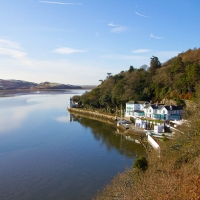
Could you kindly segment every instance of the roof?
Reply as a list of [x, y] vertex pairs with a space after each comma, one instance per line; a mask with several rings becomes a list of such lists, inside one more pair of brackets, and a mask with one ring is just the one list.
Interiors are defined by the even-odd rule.
[[149, 104], [143, 107], [146, 108], [152, 107], [153, 109], [157, 109], [158, 107], [158, 105], [156, 104]]
[[163, 106], [168, 110], [183, 110], [183, 107], [181, 106]]
[[149, 106], [151, 105], [147, 105], [142, 108], [144, 109], [151, 107]]
[[144, 109], [146, 109], [150, 107], [152, 107], [154, 109], [160, 109], [165, 105], [163, 104], [149, 104], [145, 106], [144, 105]]

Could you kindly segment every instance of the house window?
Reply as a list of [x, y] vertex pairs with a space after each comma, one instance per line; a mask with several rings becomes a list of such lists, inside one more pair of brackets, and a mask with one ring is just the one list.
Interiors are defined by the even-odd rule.
[[163, 114], [165, 114], [165, 110], [163, 110]]

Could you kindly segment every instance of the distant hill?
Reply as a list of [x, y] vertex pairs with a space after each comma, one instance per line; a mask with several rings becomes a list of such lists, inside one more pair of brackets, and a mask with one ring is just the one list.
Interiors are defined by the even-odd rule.
[[18, 80], [6, 80], [0, 79], [0, 88], [1, 90], [12, 89], [29, 89], [33, 87], [35, 87], [39, 84], [36, 83], [24, 81]]
[[39, 84], [33, 88], [31, 89], [82, 89], [82, 88], [81, 86], [77, 86], [68, 84], [67, 85], [65, 84], [53, 83], [47, 82], [43, 82]]
[[31, 82], [24, 81], [20, 80], [6, 80], [0, 79], [0, 90], [20, 89], [29, 89], [33, 90], [54, 89], [82, 89], [82, 87], [80, 86], [66, 84], [54, 83], [47, 82], [43, 82], [39, 84]]

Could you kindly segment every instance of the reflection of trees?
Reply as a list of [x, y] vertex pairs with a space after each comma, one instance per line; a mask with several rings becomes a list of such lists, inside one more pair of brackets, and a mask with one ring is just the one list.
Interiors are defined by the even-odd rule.
[[116, 134], [116, 127], [112, 126], [113, 125], [108, 124], [98, 121], [90, 119], [83, 117], [72, 115], [74, 119], [80, 123], [83, 126], [87, 128], [90, 128], [92, 133], [93, 133], [94, 138], [100, 142], [101, 142], [101, 145], [106, 145], [108, 151], [115, 149], [122, 155], [126, 155], [128, 157], [134, 157], [137, 155], [144, 155], [144, 151], [143, 147], [139, 144], [135, 143], [134, 140], [132, 141], [126, 139], [124, 135], [118, 134]]

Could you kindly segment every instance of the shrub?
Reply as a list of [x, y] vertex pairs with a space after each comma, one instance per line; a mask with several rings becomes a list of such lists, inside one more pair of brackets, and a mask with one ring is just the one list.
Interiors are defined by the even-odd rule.
[[138, 169], [144, 171], [148, 168], [148, 162], [146, 158], [147, 157], [141, 156], [140, 157], [136, 159], [132, 167], [134, 169]]

